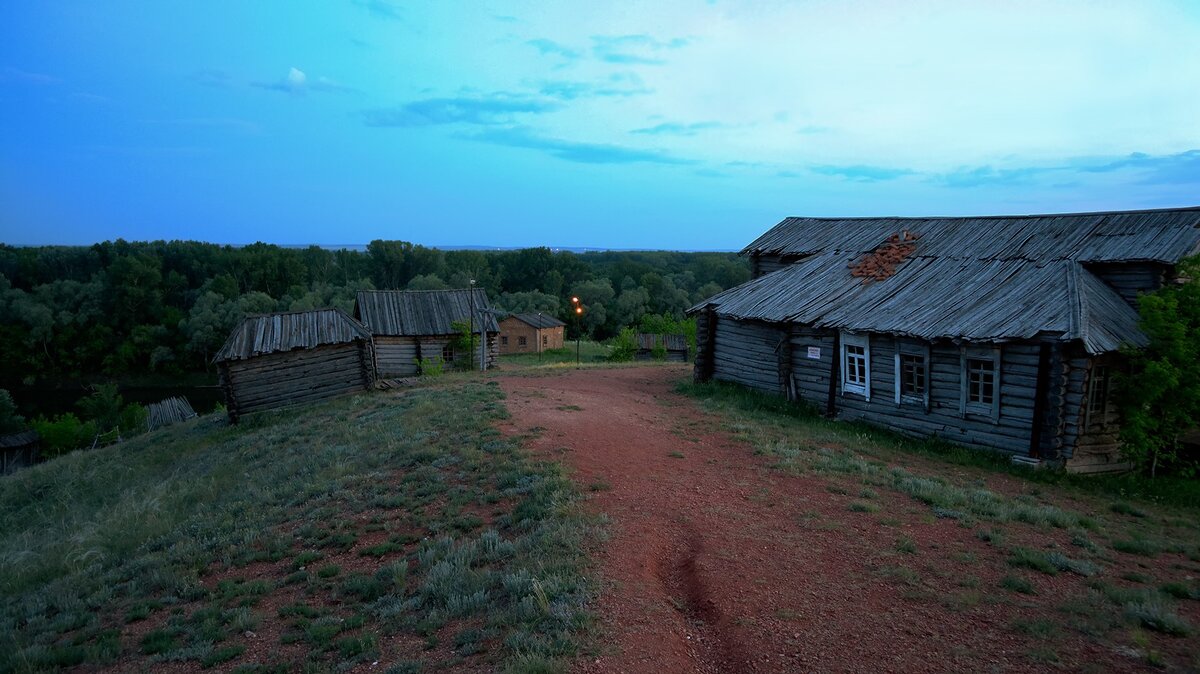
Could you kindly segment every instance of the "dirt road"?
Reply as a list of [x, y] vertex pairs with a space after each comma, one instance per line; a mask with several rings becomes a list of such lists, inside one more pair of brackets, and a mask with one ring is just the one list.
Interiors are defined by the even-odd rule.
[[[938, 598], [956, 596], [973, 550], [983, 546], [968, 529], [931, 517], [928, 510], [905, 498], [881, 501], [894, 521], [886, 526], [848, 511], [846, 491], [831, 490], [829, 480], [772, 471], [749, 447], [735, 441], [692, 400], [673, 392], [674, 383], [689, 375], [683, 366], [570, 371], [549, 377], [501, 377], [515, 432], [538, 431], [532, 450], [568, 464], [593, 509], [611, 518], [611, 538], [599, 553], [599, 570], [605, 582], [598, 604], [601, 652], [579, 664], [584, 672], [1027, 671], [1030, 664], [1021, 638], [1008, 629], [1015, 614], [1006, 607], [959, 607]], [[931, 554], [905, 555], [896, 552], [897, 535], [913, 534]], [[920, 574], [917, 583], [889, 574], [896, 557], [905, 557], [906, 573]]]

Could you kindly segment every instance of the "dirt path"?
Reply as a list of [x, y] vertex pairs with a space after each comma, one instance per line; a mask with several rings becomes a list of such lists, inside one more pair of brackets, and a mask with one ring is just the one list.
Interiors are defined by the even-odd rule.
[[[1030, 671], [1029, 642], [1008, 628], [1022, 616], [1020, 606], [957, 606], [948, 599], [963, 594], [963, 575], [973, 567], [949, 559], [967, 560], [982, 546], [969, 529], [935, 518], [909, 499], [880, 496], [894, 523], [886, 527], [847, 510], [849, 495], [830, 487], [830, 481], [772, 471], [749, 447], [731, 440], [694, 402], [672, 391], [675, 383], [688, 374], [683, 366], [570, 371], [549, 377], [502, 377], [514, 433], [540, 429], [532, 449], [567, 464], [595, 510], [611, 518], [611, 538], [599, 553], [599, 569], [606, 583], [598, 602], [602, 652], [579, 665], [584, 672], [986, 671]], [[910, 533], [922, 542], [924, 555], [897, 553], [897, 537]]]

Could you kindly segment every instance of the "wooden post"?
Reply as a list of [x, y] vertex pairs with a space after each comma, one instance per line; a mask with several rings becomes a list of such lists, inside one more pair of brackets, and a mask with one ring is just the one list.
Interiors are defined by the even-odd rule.
[[1045, 417], [1050, 375], [1050, 357], [1051, 347], [1049, 343], [1043, 342], [1039, 348], [1039, 357], [1036, 381], [1032, 428], [1031, 433], [1029, 451], [1029, 457], [1039, 458], [1041, 454], [1040, 447], [1041, 435], [1046, 423]]
[[840, 331], [834, 331], [834, 340], [833, 351], [831, 355], [831, 361], [828, 392], [826, 411], [826, 416], [833, 418], [836, 414], [836, 404], [838, 379], [840, 375], [839, 365], [840, 361]]

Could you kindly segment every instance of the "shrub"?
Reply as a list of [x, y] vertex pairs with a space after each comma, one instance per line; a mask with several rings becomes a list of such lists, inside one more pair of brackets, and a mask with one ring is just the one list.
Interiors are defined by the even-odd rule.
[[42, 455], [48, 458], [61, 455], [71, 451], [91, 445], [97, 434], [97, 428], [94, 421], [83, 422], [72, 413], [66, 413], [51, 421], [41, 417], [36, 418], [32, 425], [41, 438]]
[[25, 427], [25, 419], [17, 413], [17, 408], [9, 392], [4, 389], [0, 389], [0, 435], [15, 433], [22, 431]]
[[1185, 636], [1191, 632], [1191, 626], [1182, 618], [1177, 615], [1172, 606], [1160, 598], [1148, 598], [1142, 601], [1134, 602], [1125, 605], [1125, 611], [1126, 615], [1148, 629], [1175, 636]]
[[632, 361], [636, 352], [638, 347], [635, 334], [632, 328], [627, 327], [622, 329], [618, 335], [612, 340], [612, 349], [609, 356], [609, 361], [620, 362], [625, 362]]

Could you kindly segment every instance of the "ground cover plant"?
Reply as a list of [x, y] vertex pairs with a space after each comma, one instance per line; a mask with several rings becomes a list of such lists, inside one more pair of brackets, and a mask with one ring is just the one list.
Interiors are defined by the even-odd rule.
[[0, 480], [0, 672], [52, 671], [77, 665], [122, 671], [159, 669], [171, 663], [233, 671], [330, 671], [378, 661], [397, 671], [491, 668], [552, 672], [574, 655], [587, 620], [583, 546], [593, 530], [577, 506], [578, 492], [554, 464], [536, 462], [492, 426], [507, 415], [498, 386], [447, 377], [434, 386], [359, 395], [293, 410], [257, 415], [230, 427], [215, 414], [105, 449], [66, 456]]
[[933, 441], [908, 439], [863, 425], [826, 420], [805, 407], [733, 385], [685, 383], [676, 389], [694, 398], [719, 421], [720, 429], [749, 444], [778, 474], [827, 483], [823, 493], [845, 501], [836, 520], [815, 510], [804, 525], [816, 531], [838, 532], [849, 524], [881, 532], [875, 567], [877, 576], [901, 588], [901, 599], [915, 607], [935, 605], [970, 616], [977, 612], [993, 620], [1011, 614], [1011, 624], [994, 636], [1035, 642], [1023, 654], [1028, 667], [1087, 663], [1079, 654], [1099, 650], [1119, 658], [1109, 664], [1120, 668], [1165, 667], [1188, 671], [1200, 665], [1200, 482], [1176, 479], [1150, 480], [1134, 476], [1090, 478], [1012, 467], [1003, 457]]

